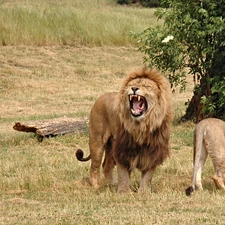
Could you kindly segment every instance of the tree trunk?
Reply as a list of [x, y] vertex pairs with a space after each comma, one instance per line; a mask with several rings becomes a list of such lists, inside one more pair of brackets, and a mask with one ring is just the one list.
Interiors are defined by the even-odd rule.
[[201, 98], [204, 96], [208, 97], [211, 93], [210, 89], [210, 85], [207, 81], [208, 76], [206, 75], [200, 79], [200, 84], [198, 88], [198, 89], [193, 91], [193, 95], [191, 99], [192, 100], [188, 102], [188, 105], [185, 114], [181, 119], [183, 121], [189, 120], [193, 120], [194, 122], [198, 122], [205, 118], [206, 118], [206, 116], [202, 111], [203, 105], [201, 102]]

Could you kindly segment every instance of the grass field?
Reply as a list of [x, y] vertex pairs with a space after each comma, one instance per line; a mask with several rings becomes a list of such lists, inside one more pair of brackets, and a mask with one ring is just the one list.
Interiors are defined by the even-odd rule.
[[[99, 190], [95, 190], [89, 185], [88, 178], [90, 162], [84, 163], [78, 162], [75, 158], [74, 153], [77, 148], [83, 148], [88, 155], [88, 132], [76, 133], [44, 139], [42, 143], [37, 141], [37, 137], [31, 133], [24, 133], [13, 130], [14, 123], [35, 120], [56, 118], [61, 116], [80, 117], [88, 116], [95, 99], [104, 92], [118, 90], [121, 82], [127, 71], [133, 67], [142, 65], [142, 56], [132, 44], [121, 46], [114, 44], [75, 46], [71, 45], [47, 44], [40, 46], [21, 41], [0, 47], [0, 160], [0, 224], [87, 224], [163, 224], [180, 225], [199, 224], [225, 224], [225, 199], [224, 192], [216, 190], [212, 180], [213, 168], [209, 159], [207, 161], [203, 176], [203, 183], [204, 191], [195, 193], [190, 197], [186, 197], [184, 191], [186, 187], [190, 185], [192, 172], [192, 143], [194, 124], [190, 122], [178, 124], [178, 118], [185, 112], [184, 102], [191, 98], [193, 85], [191, 80], [187, 80], [189, 84], [186, 92], [180, 93], [178, 91], [173, 94], [174, 121], [171, 137], [172, 156], [163, 165], [158, 168], [153, 178], [151, 189], [147, 193], [139, 194], [135, 192], [125, 195], [118, 195], [115, 187], [109, 187], [103, 183]], [[116, 6], [111, 2], [102, 1], [97, 1], [106, 10], [116, 7], [116, 11], [126, 15], [130, 8]], [[131, 177], [131, 185], [133, 189], [137, 189], [141, 174], [135, 170]], [[67, 1], [63, 4], [60, 0], [54, 1], [58, 8], [61, 3], [64, 7], [68, 7], [73, 3], [75, 8], [76, 1]], [[3, 1], [0, 10], [4, 7], [14, 7], [14, 1]], [[42, 5], [48, 1], [41, 0], [38, 6], [43, 9], [47, 5]], [[20, 1], [27, 7], [28, 1]]]
[[45, 0], [35, 1], [36, 0], [7, 1], [3, 0], [4, 4], [0, 4], [0, 45], [20, 45], [20, 44], [41, 46], [58, 45], [65, 46], [63, 45], [76, 46], [82, 45], [91, 46], [102, 46], [106, 45], [121, 46], [130, 45], [133, 41], [128, 35], [130, 31], [140, 32], [150, 26], [161, 23], [153, 17], [154, 9], [147, 9], [132, 7], [122, 7], [115, 5], [114, 0], [87, 0], [83, 1], [79, 0], [65, 0], [67, 1], [53, 0], [49, 1]]

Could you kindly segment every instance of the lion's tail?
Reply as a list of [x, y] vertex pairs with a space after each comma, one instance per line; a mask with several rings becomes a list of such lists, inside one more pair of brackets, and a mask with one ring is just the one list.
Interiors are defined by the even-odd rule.
[[77, 160], [85, 162], [86, 161], [90, 160], [91, 158], [90, 154], [88, 157], [84, 158], [83, 157], [84, 154], [82, 150], [80, 149], [78, 149], [75, 154], [75, 155], [77, 159]]

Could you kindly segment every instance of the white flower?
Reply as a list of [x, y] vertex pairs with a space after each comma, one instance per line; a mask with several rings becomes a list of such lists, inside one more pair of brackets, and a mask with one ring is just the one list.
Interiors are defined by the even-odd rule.
[[174, 39], [174, 36], [170, 35], [168, 36], [162, 40], [162, 43], [168, 43], [169, 41]]

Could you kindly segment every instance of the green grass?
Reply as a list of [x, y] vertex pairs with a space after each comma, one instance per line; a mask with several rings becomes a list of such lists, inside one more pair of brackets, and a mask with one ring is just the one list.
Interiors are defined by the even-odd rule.
[[154, 9], [149, 9], [124, 7], [105, 1], [93, 1], [89, 0], [83, 1], [80, 0], [76, 1], [69, 0], [63, 1], [64, 5], [60, 0], [50, 2], [42, 0], [37, 2], [31, 0], [29, 1], [23, 1], [19, 3], [12, 1], [12, 3], [5, 2], [0, 7], [0, 45], [19, 45], [17, 44], [42, 46], [45, 45], [63, 45], [78, 46], [82, 45], [95, 46], [100, 46], [107, 45], [118, 46], [134, 44], [134, 40], [128, 36], [130, 31], [139, 32], [150, 26], [154, 26], [158, 23], [156, 19], [153, 15]]

